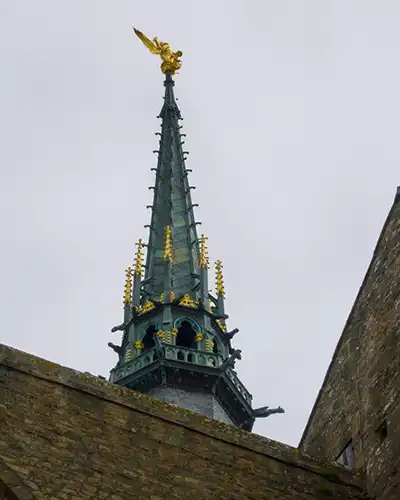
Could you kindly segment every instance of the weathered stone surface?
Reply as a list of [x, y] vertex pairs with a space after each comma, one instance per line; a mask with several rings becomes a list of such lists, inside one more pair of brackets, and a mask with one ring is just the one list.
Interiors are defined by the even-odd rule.
[[358, 478], [348, 471], [325, 460], [315, 460], [293, 448], [258, 436], [217, 421], [211, 420], [124, 388], [0, 345], [0, 403], [6, 406], [5, 416], [0, 422], [0, 478], [22, 499], [104, 499], [123, 500], [132, 498], [157, 500], [166, 498], [298, 500], [305, 499], [355, 499], [360, 497]]
[[166, 387], [162, 386], [154, 389], [149, 392], [149, 395], [172, 405], [176, 405], [182, 408], [185, 408], [199, 414], [233, 425], [228, 416], [215, 398], [212, 393], [206, 393], [202, 391], [195, 392], [177, 388], [175, 387]]
[[[351, 438], [355, 450], [356, 466], [362, 477], [369, 494], [378, 499], [387, 500], [398, 500], [400, 496], [400, 408], [399, 404], [400, 390], [400, 200], [396, 198], [379, 239], [369, 268], [345, 327], [300, 444], [301, 449], [311, 454], [335, 459]], [[379, 430], [382, 424], [386, 424], [388, 434]]]

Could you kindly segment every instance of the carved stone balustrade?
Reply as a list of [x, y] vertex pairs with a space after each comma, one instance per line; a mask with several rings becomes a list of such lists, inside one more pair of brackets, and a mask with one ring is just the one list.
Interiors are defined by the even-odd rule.
[[228, 377], [238, 390], [247, 403], [251, 406], [252, 399], [252, 395], [250, 394], [242, 383], [237, 376], [232, 370], [228, 370], [226, 374], [227, 374]]
[[[180, 361], [199, 365], [213, 367], [217, 368], [221, 366], [223, 360], [221, 355], [215, 353], [202, 351], [183, 347], [163, 344], [166, 360]], [[131, 360], [112, 370], [110, 377], [110, 381], [114, 383], [152, 364], [157, 358], [156, 349], [153, 347]]]

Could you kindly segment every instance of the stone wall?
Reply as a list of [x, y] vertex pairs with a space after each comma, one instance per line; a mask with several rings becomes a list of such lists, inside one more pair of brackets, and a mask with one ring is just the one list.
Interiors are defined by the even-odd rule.
[[345, 469], [325, 460], [316, 460], [290, 447], [167, 404], [133, 391], [0, 345], [0, 481], [4, 481], [20, 500], [41, 499], [101, 500], [148, 499], [152, 500], [193, 498], [200, 499], [259, 499], [278, 500], [326, 499], [345, 500], [360, 498], [358, 478]]
[[301, 449], [311, 454], [335, 459], [351, 439], [354, 447], [356, 465], [370, 494], [375, 498], [385, 500], [400, 498], [400, 408], [399, 404], [400, 390], [400, 196], [397, 195], [380, 237], [367, 273], [347, 322], [300, 444]]
[[227, 414], [216, 399], [211, 393], [189, 391], [173, 387], [167, 387], [161, 386], [151, 390], [148, 394], [160, 400], [192, 411], [199, 414], [233, 425]]

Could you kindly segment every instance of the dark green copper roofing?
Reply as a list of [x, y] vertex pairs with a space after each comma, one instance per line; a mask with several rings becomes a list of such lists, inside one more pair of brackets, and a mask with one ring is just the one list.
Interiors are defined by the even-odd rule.
[[183, 143], [179, 123], [181, 114], [175, 99], [173, 90], [174, 82], [171, 76], [168, 72], [164, 83], [165, 87], [164, 104], [159, 116], [162, 120], [155, 184], [153, 201], [146, 265], [144, 290], [154, 297], [160, 296], [164, 291], [165, 265], [163, 260], [164, 248], [164, 230], [169, 224], [172, 228], [172, 237], [174, 254], [172, 280], [172, 288], [177, 296], [187, 294], [195, 298], [194, 291], [199, 281], [199, 251], [198, 240], [188, 177], [188, 171], [185, 167], [185, 153], [182, 147]]
[[[179, 122], [181, 115], [173, 93], [174, 84], [171, 75], [167, 73], [164, 80], [165, 92], [164, 103], [159, 116], [162, 120], [157, 164], [155, 180], [152, 212], [147, 249], [144, 280], [141, 279], [141, 258], [136, 258], [132, 291], [131, 270], [127, 270], [127, 279], [124, 298], [124, 322], [111, 330], [123, 332], [121, 345], [108, 344], [118, 355], [119, 361], [110, 374], [110, 381], [148, 394], [158, 388], [168, 392], [169, 388], [184, 389], [188, 394], [199, 393], [218, 402], [231, 422], [247, 430], [251, 430], [255, 419], [282, 412], [282, 409], [252, 408], [252, 397], [238, 377], [235, 370], [235, 362], [241, 359], [240, 350], [233, 350], [231, 340], [238, 330], [227, 331], [224, 301], [223, 282], [217, 283], [217, 297], [210, 294], [208, 288], [208, 261], [203, 237], [201, 245], [198, 239], [185, 160], [185, 154]], [[165, 230], [168, 226], [168, 253], [165, 244]]]

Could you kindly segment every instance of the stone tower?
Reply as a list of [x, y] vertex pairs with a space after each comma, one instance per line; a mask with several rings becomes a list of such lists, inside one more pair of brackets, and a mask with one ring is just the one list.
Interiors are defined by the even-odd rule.
[[376, 500], [400, 499], [400, 272], [400, 188], [397, 188], [395, 199], [379, 238], [368, 269], [335, 351], [299, 446], [301, 450], [313, 455], [325, 457], [336, 461], [357, 472], [362, 478], [365, 490]]
[[[157, 165], [155, 173], [154, 197], [151, 212], [148, 243], [138, 242], [134, 266], [126, 271], [126, 281], [124, 299], [124, 322], [112, 331], [123, 330], [122, 346], [108, 344], [118, 353], [119, 361], [111, 372], [110, 381], [213, 418], [233, 424], [248, 430], [252, 429], [255, 418], [281, 412], [281, 408], [273, 410], [266, 408], [252, 410], [252, 397], [238, 377], [234, 368], [236, 359], [240, 359], [240, 350], [232, 350], [231, 339], [239, 330], [228, 331], [226, 323], [222, 262], [216, 261], [216, 294], [210, 294], [208, 278], [209, 263], [205, 235], [198, 236], [191, 191], [188, 174], [190, 170], [185, 167], [186, 152], [182, 149], [184, 142], [180, 124], [181, 114], [174, 96], [174, 80], [167, 71], [164, 82], [165, 90], [164, 103], [159, 116], [162, 120], [159, 144]], [[147, 251], [146, 264], [143, 264], [144, 247]]]

